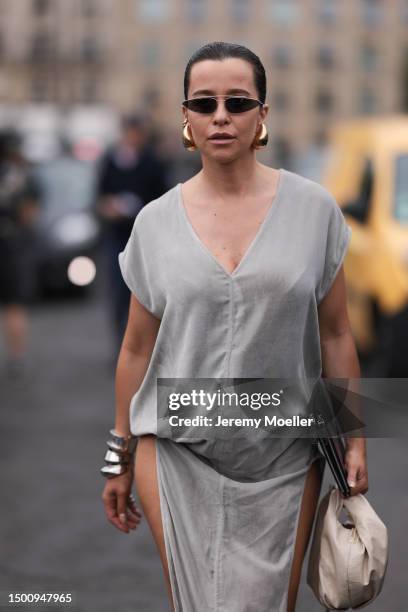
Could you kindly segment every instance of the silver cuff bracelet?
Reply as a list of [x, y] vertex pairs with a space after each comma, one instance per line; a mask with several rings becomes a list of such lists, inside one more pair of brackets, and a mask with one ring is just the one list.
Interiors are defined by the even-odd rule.
[[128, 470], [131, 463], [131, 460], [137, 445], [138, 437], [131, 434], [127, 437], [118, 436], [112, 428], [110, 431], [111, 439], [107, 441], [108, 449], [104, 458], [107, 465], [100, 469], [101, 474], [105, 477], [110, 478], [123, 474]]
[[121, 451], [133, 453], [137, 445], [138, 437], [131, 434], [128, 437], [118, 436], [113, 428], [109, 432], [112, 439], [108, 443], [108, 445], [111, 444], [110, 448], [117, 451], [121, 450]]

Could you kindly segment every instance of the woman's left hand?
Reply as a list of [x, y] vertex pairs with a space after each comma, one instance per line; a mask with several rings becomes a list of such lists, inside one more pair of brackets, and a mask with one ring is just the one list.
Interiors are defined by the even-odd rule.
[[368, 490], [368, 478], [366, 452], [365, 439], [363, 438], [348, 438], [346, 441], [345, 466], [347, 473], [347, 479], [351, 492], [351, 496], [356, 495], [360, 493], [365, 494]]

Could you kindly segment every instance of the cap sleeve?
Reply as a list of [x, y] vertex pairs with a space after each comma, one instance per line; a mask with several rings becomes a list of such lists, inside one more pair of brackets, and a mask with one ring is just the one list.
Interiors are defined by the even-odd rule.
[[147, 251], [143, 244], [143, 236], [141, 231], [139, 219], [142, 215], [139, 212], [134, 222], [131, 233], [124, 249], [118, 255], [118, 260], [121, 273], [124, 280], [130, 290], [144, 307], [153, 314], [156, 314], [156, 310], [153, 296], [152, 273], [149, 269], [149, 259]]
[[333, 196], [327, 191], [327, 200], [330, 210], [326, 236], [326, 243], [325, 256], [323, 266], [323, 272], [317, 287], [316, 294], [317, 303], [319, 304], [327, 294], [342, 264], [350, 242], [352, 231], [349, 225], [347, 225], [343, 212]]

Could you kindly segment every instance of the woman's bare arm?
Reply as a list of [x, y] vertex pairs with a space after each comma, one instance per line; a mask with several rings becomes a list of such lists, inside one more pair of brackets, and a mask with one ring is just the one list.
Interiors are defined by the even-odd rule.
[[342, 265], [328, 293], [319, 305], [318, 310], [323, 373], [324, 377], [343, 378], [360, 378], [360, 367], [348, 316], [346, 287], [343, 267]]
[[[115, 429], [120, 436], [128, 436], [130, 432], [129, 410], [132, 397], [142, 383], [148, 367], [155, 343], [160, 323], [136, 298], [131, 292], [128, 321], [117, 363], [115, 384], [116, 390], [116, 406]], [[133, 464], [131, 469], [106, 481], [102, 496], [106, 515], [109, 521], [122, 532], [128, 533], [139, 525], [142, 515], [140, 509], [129, 498], [133, 480]]]
[[128, 436], [130, 432], [129, 413], [130, 401], [142, 382], [148, 367], [160, 325], [160, 320], [153, 316], [137, 299], [131, 292], [128, 320], [119, 355], [116, 369], [115, 388], [116, 403], [115, 430], [120, 436]]
[[[323, 377], [338, 378], [359, 379], [361, 375], [357, 352], [348, 316], [346, 286], [343, 267], [342, 265], [329, 291], [318, 307]], [[368, 481], [366, 461], [366, 442], [364, 437], [346, 437], [346, 467], [348, 474], [348, 481], [357, 483], [352, 488], [352, 494], [365, 493], [368, 489]]]

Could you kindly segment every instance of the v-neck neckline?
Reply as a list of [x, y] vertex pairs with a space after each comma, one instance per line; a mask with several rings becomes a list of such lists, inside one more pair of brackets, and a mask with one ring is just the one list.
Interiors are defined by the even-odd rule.
[[198, 235], [189, 218], [183, 202], [183, 196], [181, 187], [182, 183], [180, 181], [177, 185], [177, 204], [180, 209], [185, 222], [188, 227], [191, 234], [200, 246], [211, 258], [229, 279], [235, 278], [238, 273], [254, 248], [264, 230], [267, 223], [276, 210], [281, 198], [283, 178], [285, 173], [285, 169], [280, 167], [278, 182], [275, 194], [265, 216], [254, 237], [237, 265], [231, 273], [220, 262], [204, 243]]

